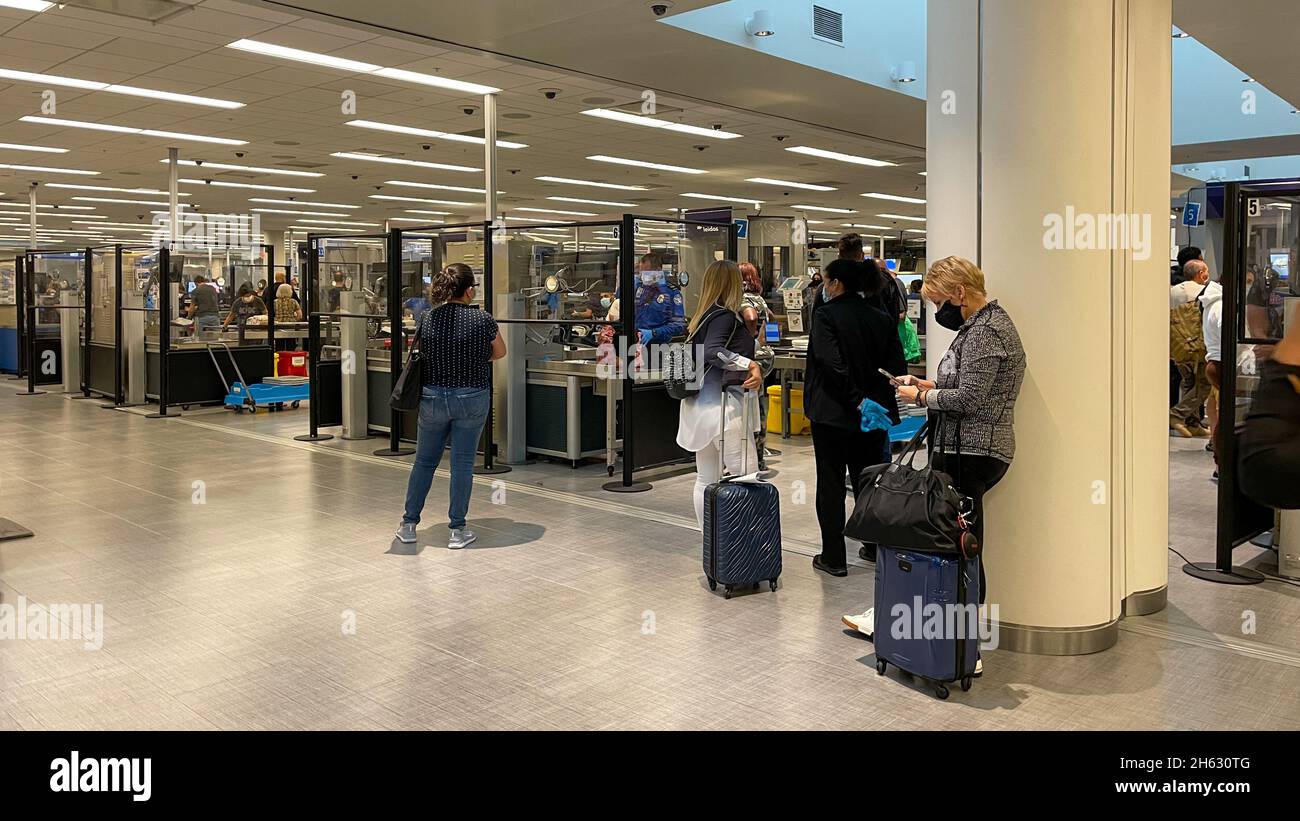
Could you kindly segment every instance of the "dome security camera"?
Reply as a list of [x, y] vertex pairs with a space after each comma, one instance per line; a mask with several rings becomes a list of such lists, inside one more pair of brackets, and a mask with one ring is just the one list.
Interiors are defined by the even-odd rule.
[[476, 113], [478, 107], [472, 106], [465, 106], [461, 109], [466, 116], [471, 116]]
[[697, 150], [702, 152], [706, 150], [710, 146], [702, 144], [692, 146]]
[[713, 123], [711, 127], [715, 130], [722, 130], [723, 124], [721, 123]]
[[553, 100], [557, 98], [560, 92], [558, 89], [549, 88], [547, 89], [543, 89], [541, 90], [546, 99]]
[[775, 135], [773, 138], [779, 142], [783, 142], [787, 139], [789, 135]]
[[431, 150], [431, 145], [426, 143], [427, 144], [422, 144], [421, 147], [424, 150]]
[[359, 179], [359, 175], [350, 175], [350, 178], [355, 181]]
[[235, 152], [234, 151], [236, 159], [237, 158], [242, 158], [245, 156], [245, 152], [239, 151]]
[[656, 17], [663, 17], [674, 4], [668, 0], [657, 0], [649, 4], [652, 12]]
[[195, 159], [194, 161], [196, 166], [202, 166], [202, 165], [204, 161], [201, 159]]
[[207, 185], [211, 185], [212, 183], [212, 179], [210, 178], [206, 178], [202, 181]]

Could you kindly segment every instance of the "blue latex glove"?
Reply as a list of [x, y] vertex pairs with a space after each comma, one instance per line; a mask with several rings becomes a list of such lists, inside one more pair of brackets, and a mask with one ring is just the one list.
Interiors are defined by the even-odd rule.
[[887, 431], [891, 429], [893, 424], [886, 409], [882, 406], [869, 399], [864, 399], [859, 408], [861, 416], [861, 430], [866, 433], [875, 430], [882, 430]]
[[649, 344], [652, 338], [652, 333], [650, 330], [638, 329], [638, 340], [640, 344], [645, 345]]

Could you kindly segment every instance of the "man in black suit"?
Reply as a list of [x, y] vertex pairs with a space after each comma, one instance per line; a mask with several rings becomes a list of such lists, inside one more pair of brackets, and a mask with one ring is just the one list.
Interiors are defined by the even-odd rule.
[[907, 372], [895, 319], [871, 303], [885, 285], [877, 267], [844, 258], [831, 263], [824, 272], [822, 299], [812, 326], [806, 364], [804, 406], [811, 423], [817, 475], [816, 507], [822, 538], [822, 553], [812, 561], [816, 569], [834, 576], [847, 576], [844, 531], [845, 518], [844, 477], [847, 467], [855, 498], [863, 468], [880, 462], [889, 432], [880, 430], [861, 431], [861, 407], [867, 399], [884, 407], [893, 425], [900, 422], [894, 386], [880, 372], [880, 368], [896, 376]]

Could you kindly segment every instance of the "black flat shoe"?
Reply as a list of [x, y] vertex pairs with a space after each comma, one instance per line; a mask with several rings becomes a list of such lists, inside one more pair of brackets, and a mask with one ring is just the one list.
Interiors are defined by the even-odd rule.
[[821, 556], [819, 555], [813, 558], [812, 562], [814, 569], [835, 577], [846, 577], [848, 573], [847, 567], [834, 567], [823, 563]]
[[861, 559], [866, 562], [875, 563], [877, 559], [877, 550], [876, 545], [868, 545], [864, 544], [859, 549], [858, 554]]

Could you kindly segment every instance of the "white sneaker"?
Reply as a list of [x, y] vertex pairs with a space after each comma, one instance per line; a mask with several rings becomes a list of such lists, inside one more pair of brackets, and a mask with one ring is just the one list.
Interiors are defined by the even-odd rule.
[[463, 529], [451, 529], [448, 545], [449, 549], [461, 549], [465, 547], [476, 540], [476, 536], [471, 530]]
[[973, 676], [978, 678], [978, 677], [982, 676], [983, 670], [982, 658], [977, 658], [975, 666]]
[[401, 522], [399, 529], [395, 534], [397, 539], [401, 542], [407, 544], [415, 543], [417, 540], [415, 523]]
[[874, 607], [860, 614], [854, 615], [846, 615], [842, 616], [842, 623], [854, 630], [864, 635], [869, 639], [874, 639]]

